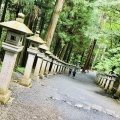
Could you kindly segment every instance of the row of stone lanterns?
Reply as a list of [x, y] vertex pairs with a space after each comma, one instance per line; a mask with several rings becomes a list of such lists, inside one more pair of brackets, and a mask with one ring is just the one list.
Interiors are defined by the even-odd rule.
[[11, 91], [9, 90], [8, 90], [12, 74], [16, 60], [18, 52], [22, 51], [23, 47], [22, 45], [24, 37], [27, 34], [33, 34], [31, 30], [26, 26], [25, 25], [24, 23], [23, 25], [24, 19], [24, 15], [22, 14], [18, 14], [18, 18], [14, 21], [4, 22], [0, 23], [0, 26], [7, 28], [7, 36], [5, 42], [2, 43], [2, 46], [5, 51], [5, 54], [2, 66], [2, 68], [0, 76], [0, 101], [4, 103], [6, 103], [11, 95]]
[[[17, 20], [15, 21], [4, 22], [0, 23], [0, 26], [7, 28], [7, 36], [5, 42], [2, 43], [2, 46], [6, 52], [5, 51], [5, 56], [3, 61], [2, 68], [0, 75], [0, 102], [6, 103], [10, 97], [11, 95], [11, 91], [9, 90], [9, 86], [11, 78], [16, 60], [18, 52], [21, 52], [23, 48], [23, 46], [22, 46], [25, 35], [29, 35], [33, 34], [31, 30], [24, 24], [23, 25], [24, 20], [24, 16], [21, 12], [20, 14], [19, 12]], [[37, 81], [39, 81], [39, 77], [42, 78], [44, 78], [44, 74], [47, 77], [49, 73], [50, 64], [52, 63], [53, 64], [51, 69], [50, 74], [54, 74], [64, 72], [68, 72], [68, 70], [70, 66], [67, 64], [61, 61], [49, 51], [49, 49], [46, 45], [44, 41], [39, 37], [39, 32], [35, 32], [37, 33], [33, 36], [28, 37], [25, 39], [30, 41], [30, 44], [28, 50], [27, 48], [28, 56], [27, 62], [26, 64], [24, 73], [22, 77], [19, 81], [20, 84], [26, 86], [31, 86], [31, 79]], [[37, 56], [37, 60], [35, 68], [33, 73], [31, 76], [31, 73], [35, 57], [36, 56]], [[66, 66], [68, 67], [63, 67]]]
[[116, 89], [114, 86], [114, 85], [118, 76], [114, 74], [105, 74], [107, 75], [98, 74], [96, 80], [95, 81], [99, 86], [100, 84], [100, 87], [104, 89], [107, 93], [113, 94], [114, 97], [119, 98], [120, 96], [120, 86], [119, 82], [116, 84], [119, 84]]

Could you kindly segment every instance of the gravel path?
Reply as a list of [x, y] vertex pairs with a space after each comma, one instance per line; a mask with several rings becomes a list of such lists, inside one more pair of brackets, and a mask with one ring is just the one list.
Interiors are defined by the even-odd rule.
[[83, 74], [80, 73], [76, 75], [76, 76], [74, 80], [71, 76], [64, 75], [60, 75], [50, 76], [50, 77], [43, 80], [39, 83], [32, 81], [32, 88], [27, 88], [18, 84], [17, 83], [12, 81], [10, 86], [10, 90], [13, 91], [12, 97], [9, 102], [5, 105], [0, 104], [0, 120], [53, 120], [120, 120], [120, 105], [116, 100], [112, 99], [109, 95], [105, 94], [103, 90], [96, 85], [95, 85], [93, 80], [94, 80], [95, 73], [91, 73]]

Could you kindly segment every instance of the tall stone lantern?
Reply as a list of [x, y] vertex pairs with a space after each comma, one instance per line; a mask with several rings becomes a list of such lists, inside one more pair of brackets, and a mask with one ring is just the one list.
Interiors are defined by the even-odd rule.
[[39, 37], [39, 32], [35, 32], [37, 33], [33, 36], [27, 37], [27, 40], [30, 40], [30, 45], [28, 49], [27, 48], [28, 56], [28, 57], [26, 65], [24, 74], [20, 81], [20, 84], [26, 86], [27, 86], [31, 85], [31, 81], [30, 77], [33, 65], [35, 57], [39, 52], [38, 48], [40, 44], [46, 43]]
[[48, 59], [45, 55], [45, 52], [49, 50], [49, 48], [45, 45], [47, 44], [42, 44], [44, 45], [40, 45], [39, 48], [40, 52], [43, 53], [44, 53], [43, 61], [41, 67], [39, 75], [42, 80], [44, 77], [44, 73], [46, 65]]
[[[37, 60], [34, 72], [31, 76], [31, 79], [35, 81], [39, 82], [39, 73], [40, 69], [43, 59], [42, 58], [44, 57], [44, 53], [38, 52], [37, 55]], [[38, 33], [34, 36], [31, 36], [31, 38], [28, 38], [36, 41], [36, 40], [40, 43], [37, 45], [41, 45], [46, 43], [46, 42], [42, 40], [39, 36], [39, 32], [36, 32]]]
[[2, 43], [2, 46], [5, 51], [5, 54], [2, 66], [2, 69], [0, 75], [0, 101], [4, 103], [6, 103], [9, 99], [10, 95], [11, 97], [11, 92], [12, 91], [8, 90], [12, 74], [16, 60], [16, 59], [18, 52], [22, 51], [23, 47], [22, 45], [25, 34], [33, 34], [31, 30], [23, 23], [24, 21], [24, 14], [20, 13], [19, 12], [17, 20], [16, 21], [12, 21], [4, 22], [0, 23], [0, 26], [7, 28], [7, 34], [5, 42]]
[[51, 57], [50, 56], [52, 53], [50, 51], [46, 51], [45, 54], [48, 58], [45, 70], [45, 73], [44, 73], [46, 77], [48, 77], [50, 65], [52, 61]]

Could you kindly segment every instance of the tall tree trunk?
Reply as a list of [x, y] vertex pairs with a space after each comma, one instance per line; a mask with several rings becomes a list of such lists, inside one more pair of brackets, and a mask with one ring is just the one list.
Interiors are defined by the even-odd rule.
[[33, 23], [31, 20], [32, 20], [32, 14], [30, 13], [27, 26], [30, 28], [28, 29], [32, 29]]
[[85, 72], [86, 69], [88, 69], [91, 57], [96, 43], [96, 41], [95, 39], [92, 43], [92, 45], [90, 47], [88, 55], [83, 69], [82, 72]]
[[60, 58], [62, 61], [65, 54], [66, 50], [68, 46], [68, 44], [68, 43], [64, 45], [66, 46], [64, 46], [60, 56]]
[[1, 8], [2, 0], [0, 0], [0, 10]]
[[36, 31], [38, 20], [39, 19], [36, 19], [33, 24], [32, 29], [33, 33], [37, 32]]
[[[3, 12], [1, 19], [1, 22], [4, 22], [6, 12], [7, 8], [7, 7], [9, 0], [6, 0]], [[2, 27], [0, 27], [0, 39], [1, 37], [2, 31]]]
[[72, 45], [68, 54], [68, 57], [66, 62], [69, 63], [72, 51], [73, 47]]
[[58, 21], [59, 15], [62, 10], [63, 5], [65, 0], [57, 0], [56, 3], [54, 11], [52, 17], [50, 24], [48, 28], [48, 30], [45, 37], [45, 41], [47, 42], [47, 46], [50, 47], [53, 37], [56, 26]]
[[97, 59], [99, 54], [99, 52], [101, 48], [102, 44], [100, 44], [98, 50], [98, 51], [95, 56], [94, 61], [93, 59], [91, 70], [92, 70]]
[[64, 56], [63, 60], [66, 61], [68, 56], [69, 50], [70, 52], [71, 44], [69, 42]]
[[42, 13], [41, 18], [39, 25], [40, 34], [41, 34], [44, 28], [45, 22], [45, 17], [46, 13], [44, 13], [46, 12]]
[[58, 38], [57, 37], [56, 42], [53, 54], [56, 55], [57, 55], [60, 49], [61, 44], [61, 40], [62, 39]]
[[20, 13], [20, 6], [18, 6], [16, 13], [16, 19], [18, 16], [19, 11]]

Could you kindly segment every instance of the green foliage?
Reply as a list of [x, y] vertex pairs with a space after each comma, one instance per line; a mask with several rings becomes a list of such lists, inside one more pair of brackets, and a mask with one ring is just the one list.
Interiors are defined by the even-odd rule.
[[23, 67], [19, 67], [16, 69], [22, 73], [24, 73], [25, 68]]
[[116, 74], [120, 75], [120, 47], [118, 47], [113, 49], [107, 50], [109, 51], [105, 53], [105, 57], [106, 56], [104, 60], [98, 63], [95, 67], [99, 72], [105, 71], [103, 72], [106, 73], [110, 73], [112, 71]]

